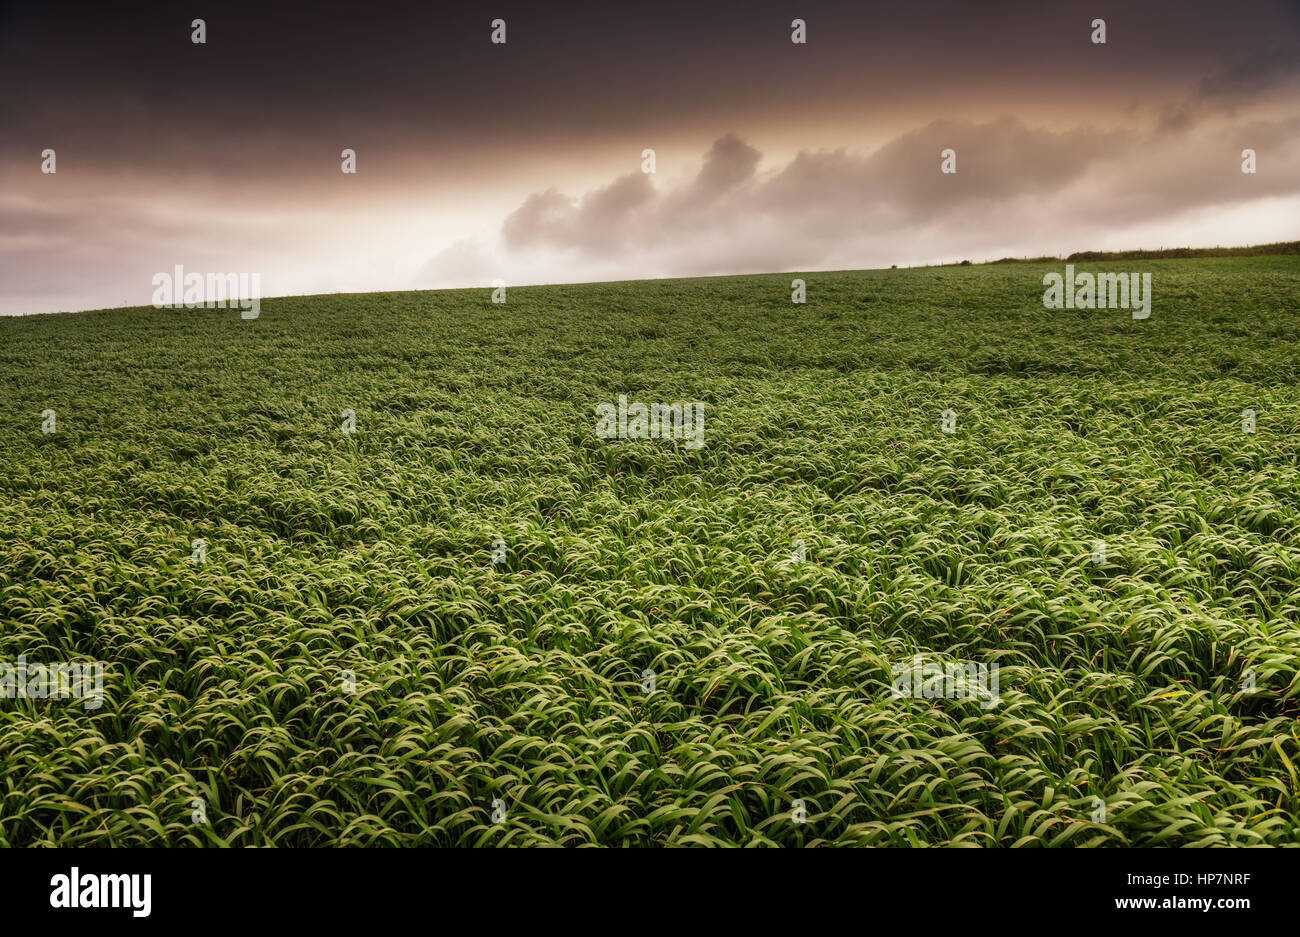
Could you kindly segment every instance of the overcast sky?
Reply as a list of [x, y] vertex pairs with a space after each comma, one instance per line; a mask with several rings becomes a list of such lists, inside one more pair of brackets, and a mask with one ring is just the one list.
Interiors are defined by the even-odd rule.
[[[197, 3], [0, 4], [0, 314], [148, 304], [157, 271], [258, 272], [264, 295], [508, 284], [885, 266], [1138, 247], [1234, 245], [1300, 238], [1300, 1], [875, 3], [855, 2], [454, 3]], [[340, 172], [342, 149], [357, 151], [357, 174]], [[945, 148], [957, 151], [957, 174], [939, 172]], [[807, 44], [789, 41], [794, 18], [806, 20]], [[206, 19], [206, 44], [191, 42], [193, 18]], [[1258, 172], [1240, 172], [1245, 148], [1257, 151]], [[41, 152], [55, 149], [57, 173], [41, 173]], [[489, 41], [497, 17], [506, 20], [506, 44]], [[1106, 20], [1106, 45], [1091, 42], [1095, 18]], [[656, 173], [641, 172], [646, 147], [656, 149]]]

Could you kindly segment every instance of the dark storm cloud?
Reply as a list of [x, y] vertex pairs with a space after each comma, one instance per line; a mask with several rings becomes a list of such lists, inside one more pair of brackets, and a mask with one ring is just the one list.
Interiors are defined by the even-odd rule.
[[1273, 89], [1288, 80], [1300, 75], [1300, 58], [1295, 47], [1273, 49], [1256, 57], [1241, 61], [1203, 80], [1200, 87], [1200, 95], [1204, 99], [1237, 101]]
[[752, 178], [761, 159], [760, 152], [743, 141], [733, 132], [718, 139], [704, 157], [703, 166], [692, 187], [691, 196], [708, 201], [731, 190]]
[[[1029, 127], [1016, 118], [1007, 117], [985, 124], [940, 119], [898, 138], [869, 156], [851, 156], [843, 152], [801, 154], [768, 184], [762, 201], [774, 208], [795, 210], [810, 204], [833, 204], [842, 199], [883, 205], [922, 219], [959, 208], [971, 200], [995, 200], [1053, 191], [1079, 176], [1097, 156], [1116, 153], [1129, 144], [1121, 133], [1083, 130], [1061, 133]], [[950, 175], [939, 173], [940, 153], [951, 148], [957, 155], [958, 172]]]
[[[973, 102], [997, 89], [1034, 89], [1045, 101], [1084, 89], [1100, 98], [1134, 93], [1167, 97], [1180, 84], [1188, 94], [1209, 71], [1204, 93], [1215, 96], [1245, 92], [1294, 64], [1300, 29], [1290, 8], [1273, 0], [1240, 0], [1234, 4], [1151, 2], [1134, 9], [1098, 10], [1096, 2], [888, 5], [820, 1], [628, 4], [492, 2], [207, 3], [192, 8], [169, 3], [66, 4], [55, 1], [0, 9], [0, 78], [11, 92], [0, 103], [0, 159], [30, 159], [34, 147], [63, 144], [87, 166], [152, 165], [173, 173], [187, 167], [236, 176], [307, 179], [343, 146], [362, 147], [371, 168], [438, 171], [473, 153], [503, 156], [502, 146], [543, 148], [630, 134], [761, 126], [780, 115], [828, 112], [865, 120], [911, 101], [927, 101], [933, 116], [957, 116], [941, 102]], [[1090, 21], [1108, 15], [1109, 37], [1105, 47], [1089, 43]], [[789, 43], [790, 22], [795, 15], [808, 21], [808, 46]], [[509, 43], [490, 45], [490, 21], [506, 18]], [[190, 43], [190, 19], [207, 20], [207, 44]]]
[[1219, 114], [1233, 115], [1239, 108], [1281, 88], [1291, 87], [1293, 100], [1300, 87], [1300, 49], [1293, 46], [1271, 48], [1239, 60], [1204, 78], [1195, 92], [1186, 99], [1162, 108], [1159, 129], [1163, 132], [1185, 131], [1205, 118]]
[[[1098, 218], [1146, 222], [1198, 205], [1244, 205], [1269, 193], [1289, 195], [1295, 136], [1278, 114], [1295, 112], [1300, 15], [1296, 4], [1267, 0], [1155, 0], [1132, 6], [1097, 1], [897, 4], [772, 0], [633, 4], [515, 0], [340, 3], [68, 3], [0, 3], [0, 288], [0, 313], [148, 301], [149, 274], [178, 262], [261, 271], [265, 290], [383, 289], [510, 276], [512, 282], [770, 269], [1013, 249], [1065, 232], [1082, 237], [1109, 231]], [[1235, 156], [1246, 145], [1261, 148], [1259, 176], [1232, 176]], [[632, 171], [643, 146], [659, 149], [659, 176]], [[938, 175], [938, 149], [958, 150], [959, 174]], [[41, 175], [38, 155], [48, 146], [58, 151], [58, 176]], [[360, 174], [340, 175], [339, 152], [356, 148]], [[1091, 20], [1107, 18], [1108, 44], [1090, 43]], [[490, 44], [490, 22], [507, 20], [508, 44]], [[207, 44], [190, 43], [190, 20], [206, 19]], [[806, 20], [808, 45], [790, 43], [790, 22]], [[670, 153], [701, 160], [687, 179]], [[1140, 141], [1132, 127], [1162, 129]]]
[[[558, 247], [601, 253], [629, 243], [656, 244], [666, 236], [681, 237], [703, 226], [713, 229], [762, 218], [778, 220], [788, 230], [830, 239], [887, 218], [906, 218], [913, 227], [965, 210], [969, 204], [1000, 201], [1055, 192], [1081, 176], [1098, 157], [1118, 155], [1133, 144], [1121, 134], [1082, 130], [1064, 133], [1031, 128], [1012, 117], [984, 124], [942, 119], [898, 138], [870, 155], [859, 155], [844, 150], [801, 152], [786, 165], [760, 177], [757, 171], [762, 155], [732, 132], [717, 140], [704, 156], [700, 173], [680, 188], [657, 193], [649, 174], [633, 173], [579, 200], [551, 190], [530, 196], [503, 224], [504, 241], [509, 248]], [[941, 152], [948, 148], [957, 152], [957, 174], [940, 173]]]

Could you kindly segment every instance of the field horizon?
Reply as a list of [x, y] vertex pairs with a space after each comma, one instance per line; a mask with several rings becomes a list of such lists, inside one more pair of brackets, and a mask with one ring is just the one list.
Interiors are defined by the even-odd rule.
[[[702, 276], [677, 276], [512, 284], [511, 289], [539, 287], [574, 287], [676, 281], [697, 281], [758, 276], [800, 276], [837, 275], [895, 270], [921, 270], [968, 266], [978, 267], [1011, 264], [1090, 263], [1125, 260], [1167, 260], [1217, 257], [1280, 256], [1300, 254], [1300, 241], [1284, 241], [1256, 245], [1143, 249], [1139, 248], [1116, 251], [1080, 251], [1061, 256], [1005, 257], [994, 260], [971, 261], [967, 260], [932, 264], [900, 265], [885, 267], [798, 270], [713, 274]], [[490, 284], [469, 287], [286, 294], [262, 297], [266, 299], [306, 299], [332, 297], [360, 297], [428, 293], [470, 293], [493, 289]], [[151, 308], [143, 305], [122, 305], [18, 314], [23, 316], [79, 314], [112, 310], [127, 310]]]

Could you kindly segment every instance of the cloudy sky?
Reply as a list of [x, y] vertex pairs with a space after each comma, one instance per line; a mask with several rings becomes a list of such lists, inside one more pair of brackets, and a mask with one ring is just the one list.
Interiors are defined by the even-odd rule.
[[[1138, 247], [1235, 245], [1300, 238], [1300, 2], [1293, 0], [954, 3], [694, 2], [227, 3], [73, 4], [0, 4], [0, 315], [149, 303], [159, 271], [258, 272], [264, 295], [532, 283], [887, 266]], [[357, 151], [357, 174], [340, 172], [342, 149]], [[940, 173], [940, 152], [957, 151], [957, 173]], [[1241, 150], [1256, 150], [1258, 172], [1241, 173]], [[793, 19], [806, 21], [807, 44], [791, 43]], [[206, 20], [206, 44], [191, 42], [193, 18]], [[41, 173], [41, 152], [56, 151], [57, 173]], [[506, 20], [506, 44], [490, 42], [495, 18]], [[645, 148], [656, 150], [656, 173], [641, 172]], [[1090, 40], [1097, 17], [1106, 20], [1106, 44]]]

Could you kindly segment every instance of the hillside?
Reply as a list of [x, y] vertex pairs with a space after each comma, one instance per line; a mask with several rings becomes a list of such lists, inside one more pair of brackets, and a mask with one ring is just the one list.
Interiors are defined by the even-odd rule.
[[[104, 661], [104, 703], [0, 698], [0, 842], [11, 844], [498, 844], [1211, 845], [1300, 844], [1297, 711], [1300, 597], [1300, 255], [1080, 262], [1079, 270], [1152, 272], [1152, 317], [1134, 321], [1125, 310], [1044, 310], [1042, 278], [1064, 262], [510, 288], [505, 306], [474, 290], [267, 299], [251, 322], [235, 311], [127, 309], [0, 320], [0, 661]], [[704, 403], [704, 442], [598, 438], [596, 406], [631, 401]], [[894, 697], [890, 685], [918, 653], [928, 662], [999, 665], [999, 700]], [[808, 303], [790, 303], [791, 278], [807, 279]]]

